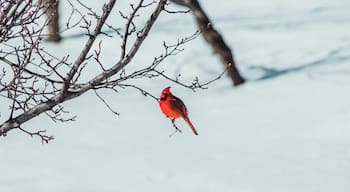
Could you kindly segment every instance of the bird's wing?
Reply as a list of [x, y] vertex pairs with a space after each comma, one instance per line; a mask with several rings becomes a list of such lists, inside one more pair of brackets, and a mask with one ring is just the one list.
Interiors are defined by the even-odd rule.
[[174, 96], [170, 99], [170, 103], [173, 109], [174, 110], [178, 110], [182, 115], [183, 116], [187, 116], [187, 109], [185, 105], [182, 100], [175, 96]]

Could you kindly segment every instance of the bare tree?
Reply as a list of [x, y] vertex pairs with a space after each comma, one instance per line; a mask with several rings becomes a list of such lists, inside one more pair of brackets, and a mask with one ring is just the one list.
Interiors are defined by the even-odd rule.
[[245, 81], [240, 74], [237, 68], [236, 69], [235, 63], [231, 49], [229, 48], [220, 34], [213, 26], [213, 24], [209, 19], [207, 15], [201, 7], [199, 2], [196, 0], [170, 0], [175, 3], [186, 7], [190, 9], [194, 15], [197, 21], [199, 28], [202, 32], [203, 36], [206, 40], [213, 48], [215, 52], [219, 55], [222, 62], [228, 70], [227, 70], [230, 77], [234, 85], [240, 85]]
[[[41, 25], [39, 20], [47, 8], [39, 1], [18, 1], [7, 0], [1, 3], [0, 12], [0, 42], [2, 46], [0, 50], [0, 96], [9, 104], [8, 117], [0, 125], [0, 136], [5, 136], [10, 131], [16, 129], [32, 136], [39, 136], [44, 143], [54, 138], [47, 135], [44, 130], [30, 131], [22, 125], [41, 114], [45, 114], [55, 122], [73, 121], [75, 117], [64, 117], [65, 110], [62, 104], [66, 101], [76, 98], [89, 91], [94, 91], [96, 95], [113, 113], [117, 114], [98, 92], [99, 89], [109, 89], [117, 92], [117, 88], [123, 88], [130, 87], [140, 90], [142, 94], [157, 100], [159, 99], [142, 88], [127, 82], [131, 79], [156, 78], [164, 78], [191, 89], [202, 88], [221, 77], [223, 73], [216, 78], [206, 83], [200, 83], [197, 77], [191, 84], [186, 84], [167, 76], [164, 71], [157, 68], [167, 57], [177, 54], [183, 50], [182, 46], [197, 37], [201, 32], [197, 31], [188, 37], [182, 38], [171, 44], [163, 42], [164, 52], [159, 55], [146, 67], [127, 73], [125, 68], [138, 52], [140, 47], [148, 35], [151, 29], [161, 12], [166, 11], [167, 0], [151, 1], [140, 0], [135, 4], [131, 4], [129, 13], [118, 12], [124, 23], [123, 30], [105, 21], [114, 9], [115, 0], [110, 0], [102, 6], [102, 13], [98, 15], [96, 11], [77, 0], [74, 4], [70, 2], [72, 8], [71, 15], [66, 24], [66, 30], [77, 27], [84, 29], [88, 38], [82, 48], [79, 55], [68, 55], [60, 57], [42, 47], [42, 40], [44, 36], [44, 28], [50, 21], [50, 17]], [[102, 42], [95, 39], [99, 36], [114, 37], [102, 31], [103, 27], [113, 30], [116, 37], [121, 38], [120, 58], [115, 63], [106, 63], [101, 60]], [[83, 81], [81, 77], [85, 70], [88, 63], [95, 63], [101, 69], [89, 81]], [[153, 12], [142, 25], [137, 26], [135, 20], [141, 9], [153, 8]], [[80, 15], [79, 19], [73, 21], [73, 15]], [[83, 8], [87, 13], [82, 13]], [[97, 45], [94, 50], [93, 45]], [[5, 115], [0, 113], [1, 117]], [[120, 25], [119, 21], [116, 25]]]

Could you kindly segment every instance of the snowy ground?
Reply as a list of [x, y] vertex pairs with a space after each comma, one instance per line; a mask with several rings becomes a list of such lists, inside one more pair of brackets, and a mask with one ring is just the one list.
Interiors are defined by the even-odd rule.
[[[285, 0], [255, 1], [223, 1], [219, 3], [213, 1], [201, 1], [211, 17], [216, 28], [220, 30], [234, 51], [238, 66], [248, 80], [245, 85], [231, 89], [229, 80], [225, 78], [212, 84], [208, 90], [201, 90], [195, 93], [161, 80], [142, 85], [157, 96], [163, 87], [171, 84], [174, 93], [186, 102], [191, 118], [200, 134], [196, 138], [183, 121], [177, 121], [184, 133], [169, 137], [173, 130], [169, 121], [163, 116], [154, 100], [141, 96], [136, 90], [126, 90], [117, 95], [107, 91], [102, 93], [121, 115], [117, 118], [90, 92], [64, 106], [79, 118], [75, 123], [55, 124], [42, 116], [26, 124], [27, 128], [34, 127], [46, 129], [57, 138], [48, 145], [42, 145], [38, 139], [32, 139], [17, 131], [10, 132], [7, 137], [0, 139], [0, 192], [46, 191], [55, 192], [96, 191], [113, 192], [155, 191], [178, 192], [217, 192], [350, 192], [350, 50], [350, 0], [307, 0], [300, 3]], [[195, 75], [204, 80], [213, 78], [223, 70], [217, 58], [203, 40], [199, 38], [188, 45], [183, 53], [166, 61], [164, 65], [173, 76], [180, 72], [184, 81], [190, 81]], [[189, 15], [178, 17], [163, 14], [149, 39], [143, 47], [141, 55], [135, 59], [134, 64], [150, 61], [160, 49], [162, 39], [174, 40], [193, 31], [193, 18]], [[47, 45], [54, 49], [69, 50], [72, 55], [86, 39], [79, 38], [65, 41], [59, 45]], [[113, 42], [105, 41], [109, 54], [113, 56]], [[6, 113], [6, 106], [2, 106], [1, 114]], [[77, 49], [71, 50], [72, 45]]]

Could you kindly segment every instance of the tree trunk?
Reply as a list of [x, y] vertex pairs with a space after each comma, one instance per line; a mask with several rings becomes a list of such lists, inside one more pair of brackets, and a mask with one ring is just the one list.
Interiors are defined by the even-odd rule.
[[222, 37], [214, 28], [212, 24], [197, 0], [171, 0], [175, 3], [184, 6], [188, 7], [193, 13], [196, 18], [199, 27], [203, 35], [206, 40], [213, 48], [216, 53], [219, 54], [221, 60], [225, 67], [228, 67], [228, 73], [234, 85], [238, 85], [243, 84], [245, 80], [241, 76], [237, 68], [236, 68], [234, 59], [230, 48], [226, 44]]
[[48, 35], [46, 39], [44, 40], [49, 41], [57, 42], [61, 40], [61, 37], [59, 31], [59, 17], [58, 4], [59, 0], [42, 0], [42, 2], [41, 2], [45, 9], [47, 17], [48, 17]]

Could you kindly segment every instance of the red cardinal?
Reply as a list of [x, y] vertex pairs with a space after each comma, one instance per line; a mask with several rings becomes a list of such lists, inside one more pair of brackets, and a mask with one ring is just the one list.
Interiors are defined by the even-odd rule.
[[182, 100], [171, 94], [170, 89], [170, 87], [165, 87], [160, 95], [159, 104], [161, 110], [165, 115], [173, 120], [177, 118], [182, 117], [187, 123], [191, 128], [195, 135], [199, 135], [198, 134], [195, 128], [191, 122], [188, 116], [187, 109], [185, 105], [182, 101]]

